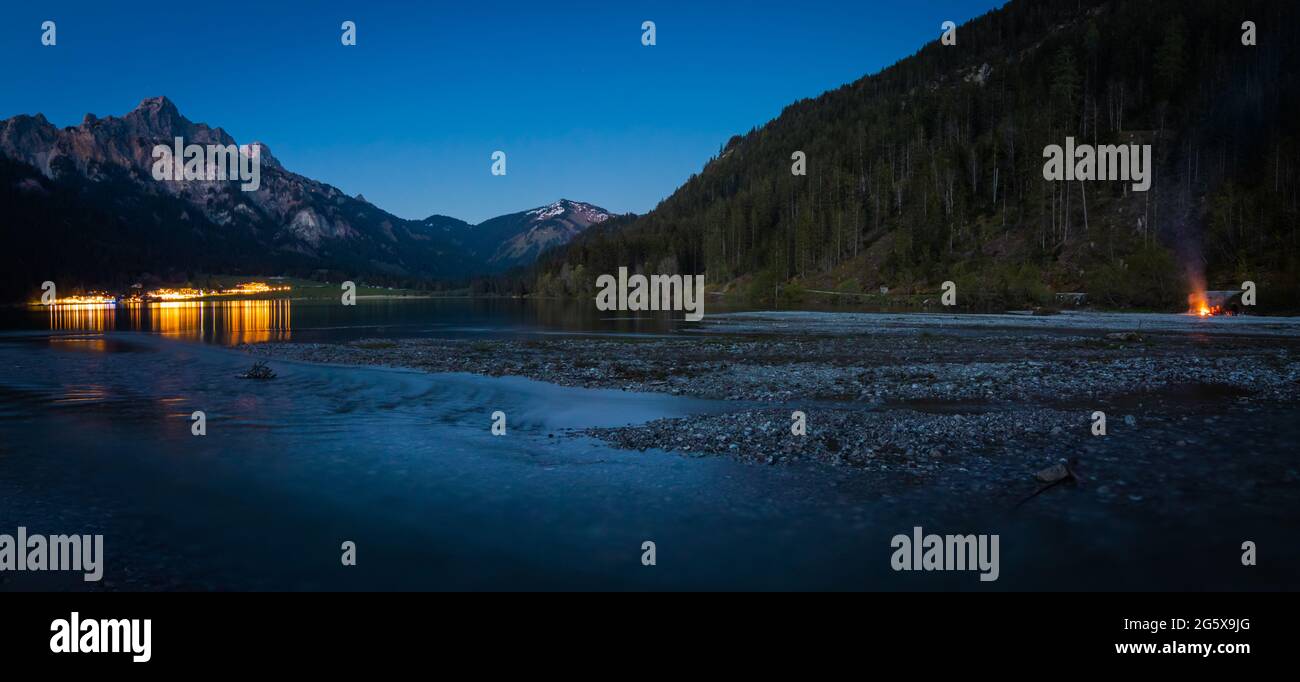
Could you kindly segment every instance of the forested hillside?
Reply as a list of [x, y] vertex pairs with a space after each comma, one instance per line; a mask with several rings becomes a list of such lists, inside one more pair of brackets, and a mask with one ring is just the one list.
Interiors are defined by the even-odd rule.
[[[1300, 262], [1297, 160], [1297, 3], [1287, 1], [1165, 0], [1018, 0], [960, 27], [954, 47], [934, 42], [881, 73], [787, 107], [777, 119], [727, 142], [702, 170], [645, 217], [612, 220], [542, 259], [533, 290], [546, 295], [590, 295], [597, 275], [628, 265], [649, 272], [705, 273], [710, 286], [770, 301], [775, 283], [794, 296], [802, 289], [937, 291], [943, 280], [1008, 304], [1047, 301], [1052, 291], [1086, 291], [1101, 304], [1175, 309], [1202, 277], [1213, 287], [1257, 282], [1262, 306], [1295, 300]], [[1147, 192], [1133, 192], [1127, 182], [1050, 182], [1043, 179], [1044, 147], [1069, 137], [1092, 144], [1151, 144], [1155, 155], [1153, 184]], [[807, 153], [807, 175], [791, 174], [793, 152]], [[1242, 45], [1244, 20], [1256, 24], [1257, 46]]]

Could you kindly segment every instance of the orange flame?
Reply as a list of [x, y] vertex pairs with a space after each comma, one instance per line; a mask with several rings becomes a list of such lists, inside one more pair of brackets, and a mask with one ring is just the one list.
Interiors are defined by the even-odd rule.
[[1197, 291], [1188, 295], [1188, 301], [1189, 305], [1188, 314], [1195, 315], [1202, 317], [1208, 317], [1229, 314], [1221, 305], [1212, 305], [1205, 291]]

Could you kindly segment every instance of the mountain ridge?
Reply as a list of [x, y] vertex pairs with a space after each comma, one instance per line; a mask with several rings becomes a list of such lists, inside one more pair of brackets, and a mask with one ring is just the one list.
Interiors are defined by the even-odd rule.
[[[187, 144], [232, 146], [237, 142], [224, 129], [188, 120], [167, 97], [149, 97], [125, 115], [100, 117], [89, 112], [78, 126], [56, 127], [41, 114], [20, 114], [0, 121], [0, 206], [7, 208], [0, 220], [10, 243], [27, 247], [10, 250], [11, 255], [27, 252], [21, 260], [10, 256], [2, 285], [7, 296], [28, 295], [42, 281], [57, 277], [85, 284], [116, 284], [147, 274], [174, 280], [199, 271], [222, 274], [293, 274], [302, 276], [367, 277], [392, 285], [427, 287], [531, 262], [543, 248], [531, 248], [546, 240], [526, 237], [532, 223], [515, 225], [521, 233], [503, 231], [500, 244], [486, 244], [465, 221], [435, 213], [422, 220], [401, 219], [359, 196], [349, 196], [335, 186], [286, 170], [262, 141], [249, 143], [259, 151], [261, 182], [256, 191], [240, 191], [236, 180], [157, 181], [152, 174], [154, 144], [170, 147], [177, 136]], [[51, 237], [66, 245], [78, 244], [77, 252], [51, 259], [45, 246]], [[553, 217], [560, 224], [572, 226], [582, 221], [566, 214]], [[23, 228], [31, 223], [46, 228], [43, 236]], [[575, 208], [587, 207], [608, 215], [592, 205], [569, 201]], [[545, 211], [546, 206], [502, 217]], [[509, 240], [525, 248], [506, 248]]]

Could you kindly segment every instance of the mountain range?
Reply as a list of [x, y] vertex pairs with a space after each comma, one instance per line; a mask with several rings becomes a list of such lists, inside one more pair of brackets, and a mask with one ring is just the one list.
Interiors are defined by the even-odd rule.
[[[0, 121], [0, 226], [6, 246], [0, 289], [28, 295], [47, 278], [76, 283], [120, 283], [145, 273], [173, 281], [197, 272], [367, 278], [374, 283], [418, 287], [475, 276], [472, 291], [591, 298], [596, 276], [626, 267], [648, 273], [704, 274], [710, 287], [769, 303], [798, 304], [802, 292], [931, 294], [953, 280], [966, 301], [984, 299], [992, 305], [1051, 302], [1054, 292], [1086, 292], [1093, 303], [1175, 310], [1193, 290], [1257, 283], [1262, 306], [1300, 299], [1300, 48], [1286, 33], [1300, 18], [1300, 4], [1265, 0], [1015, 0], [958, 27], [953, 46], [936, 41], [878, 73], [786, 107], [777, 118], [731, 138], [671, 195], [646, 215], [613, 216], [595, 206], [567, 200], [471, 225], [446, 215], [406, 221], [330, 185], [286, 171], [263, 144], [261, 188], [241, 193], [233, 182], [157, 182], [150, 177], [150, 149], [181, 135], [188, 142], [232, 143], [224, 130], [186, 120], [166, 98], [149, 99], [121, 118], [87, 116], [80, 126], [59, 129], [37, 114]], [[1043, 151], [1070, 141], [1151, 149], [1153, 177], [1146, 192], [1118, 182], [1045, 179]], [[802, 155], [805, 173], [793, 172], [792, 158]]]
[[238, 180], [158, 181], [152, 174], [154, 145], [171, 145], [178, 136], [187, 144], [231, 146], [237, 142], [223, 129], [189, 121], [166, 97], [153, 97], [121, 117], [87, 115], [78, 127], [57, 128], [41, 115], [19, 115], [0, 122], [0, 230], [7, 246], [1, 286], [7, 298], [28, 296], [45, 279], [81, 286], [113, 286], [148, 276], [165, 281], [185, 281], [196, 273], [283, 274], [339, 279], [360, 277], [374, 283], [417, 287], [503, 271], [529, 263], [544, 250], [564, 243], [588, 227], [612, 217], [598, 206], [564, 199], [543, 207], [497, 217], [476, 225], [438, 214], [422, 220], [402, 219], [328, 184], [286, 170], [263, 143], [253, 142], [260, 156], [260, 184], [254, 191], [241, 191]]

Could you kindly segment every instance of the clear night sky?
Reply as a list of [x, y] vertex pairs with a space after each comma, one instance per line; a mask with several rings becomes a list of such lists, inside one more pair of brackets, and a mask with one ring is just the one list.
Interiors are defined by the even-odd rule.
[[[1002, 4], [999, 0], [650, 2], [340, 2], [57, 2], [5, 3], [0, 15], [0, 117], [41, 112], [57, 125], [78, 125], [85, 113], [120, 116], [146, 97], [166, 94], [189, 119], [223, 127], [240, 142], [264, 141], [288, 169], [334, 184], [406, 219], [440, 213], [474, 221], [567, 198], [587, 201], [617, 212], [647, 212], [705, 163], [730, 136], [764, 124], [789, 104], [878, 71], [939, 36], [944, 19], [960, 23]], [[508, 153], [508, 176], [490, 175], [490, 154], [498, 148]], [[47, 19], [57, 21], [57, 47], [40, 46], [40, 24]], [[358, 23], [357, 47], [339, 44], [344, 19]], [[657, 46], [641, 46], [641, 23], [657, 22]]]

